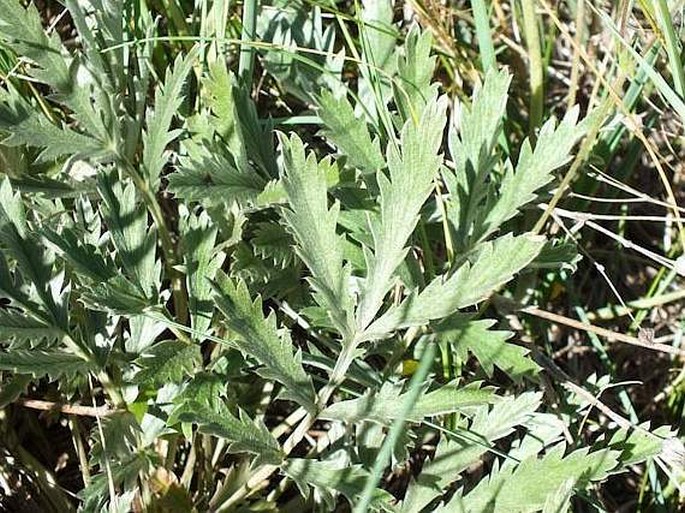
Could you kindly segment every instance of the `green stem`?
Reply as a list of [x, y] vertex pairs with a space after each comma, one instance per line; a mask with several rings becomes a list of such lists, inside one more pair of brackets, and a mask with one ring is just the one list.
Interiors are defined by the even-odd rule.
[[431, 368], [435, 355], [436, 349], [435, 344], [431, 343], [426, 347], [418, 369], [409, 382], [408, 389], [399, 414], [393, 423], [389, 433], [385, 439], [376, 459], [370, 475], [365, 484], [360, 501], [354, 509], [354, 513], [364, 513], [368, 510], [376, 488], [382, 476], [384, 468], [389, 460], [403, 430], [406, 420], [421, 392], [423, 383]]
[[525, 38], [528, 49], [528, 53], [530, 69], [530, 108], [529, 129], [530, 135], [534, 134], [534, 130], [541, 125], [544, 105], [544, 78], [542, 54], [537, 20], [535, 12], [535, 0], [521, 0]]
[[[344, 380], [346, 374], [355, 357], [357, 348], [359, 344], [355, 339], [347, 343], [343, 342], [343, 348], [332, 371], [328, 382], [319, 392], [317, 400], [317, 412], [307, 414], [300, 422], [283, 445], [283, 453], [285, 457], [300, 443], [316, 420], [320, 411], [325, 407], [334, 391]], [[263, 481], [269, 478], [279, 467], [274, 465], [261, 465], [247, 481], [226, 500], [218, 505], [210, 505], [210, 511], [218, 513], [226, 511], [255, 491]]]
[[664, 35], [666, 49], [668, 56], [670, 69], [673, 79], [675, 89], [681, 98], [685, 98], [685, 73], [680, 55], [680, 44], [673, 27], [673, 22], [666, 0], [655, 0], [655, 9], [656, 17]]
[[496, 63], [495, 51], [490, 31], [488, 10], [485, 0], [473, 0], [471, 2], [475, 24], [476, 33], [483, 71], [487, 72], [490, 69], [495, 67]]
[[[256, 24], [258, 8], [258, 0], [245, 0], [243, 6], [241, 42], [252, 42], [256, 36]], [[239, 75], [244, 85], [248, 91], [252, 88], [255, 48], [251, 45], [241, 45], [239, 61]]]
[[166, 267], [171, 281], [174, 304], [174, 312], [180, 324], [185, 324], [188, 319], [188, 307], [184, 281], [182, 273], [177, 270], [176, 266], [180, 261], [177, 256], [171, 233], [168, 227], [159, 202], [147, 183], [129, 162], [122, 159], [121, 162], [126, 172], [130, 176], [141, 195], [154, 221], [165, 258]]

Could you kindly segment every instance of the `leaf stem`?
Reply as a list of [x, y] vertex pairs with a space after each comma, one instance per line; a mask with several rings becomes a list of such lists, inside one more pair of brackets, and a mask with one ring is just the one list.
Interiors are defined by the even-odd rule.
[[174, 303], [174, 313], [180, 324], [185, 324], [188, 319], [188, 306], [183, 275], [175, 267], [179, 262], [173, 240], [160, 205], [155, 195], [151, 190], [148, 184], [129, 162], [121, 156], [120, 161], [128, 175], [133, 180], [134, 184], [141, 194], [146, 205], [155, 223], [164, 255], [166, 267], [171, 280]]
[[405, 398], [401, 405], [401, 409], [390, 430], [377, 456], [370, 475], [365, 484], [360, 501], [354, 509], [354, 513], [366, 513], [371, 503], [374, 492], [383, 474], [383, 470], [390, 459], [408, 417], [422, 389], [423, 384], [431, 368], [436, 353], [436, 343], [430, 343], [426, 348], [422, 356], [418, 370], [411, 378]]
[[[358, 337], [347, 343], [343, 343], [343, 348], [332, 371], [328, 382], [318, 394], [316, 414], [308, 413], [300, 422], [292, 433], [283, 444], [283, 453], [286, 457], [300, 442], [305, 436], [318, 417], [318, 413], [324, 409], [334, 391], [344, 380], [346, 374], [355, 357], [361, 338]], [[269, 478], [279, 467], [274, 465], [263, 465], [257, 469], [248, 480], [225, 501], [214, 508], [210, 507], [210, 511], [218, 513], [226, 511], [257, 489], [263, 481]]]

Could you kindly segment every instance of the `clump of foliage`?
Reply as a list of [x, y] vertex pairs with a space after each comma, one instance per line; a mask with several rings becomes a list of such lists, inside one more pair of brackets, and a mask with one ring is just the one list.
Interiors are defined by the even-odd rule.
[[[469, 101], [452, 102], [433, 79], [432, 33], [411, 26], [400, 40], [389, 2], [363, 9], [362, 53], [355, 88], [342, 80], [344, 53], [334, 54], [335, 35], [316, 9], [264, 9], [256, 24], [274, 46], [263, 50], [263, 66], [282, 90], [315, 109], [322, 130], [280, 129], [259, 115], [244, 77], [236, 79], [217, 43], [187, 44], [164, 70], [156, 69], [153, 16], [116, 1], [65, 2], [78, 36], [78, 47], [67, 49], [56, 34], [47, 35], [36, 8], [0, 0], [0, 36], [12, 71], [0, 91], [5, 176], [0, 185], [0, 320], [3, 407], [43, 393], [60, 404], [81, 406], [87, 417], [69, 423], [84, 483], [75, 504], [45, 478], [35, 482], [48, 507], [98, 511], [334, 510], [346, 501], [356, 511], [445, 511], [494, 512], [565, 511], [576, 494], [587, 498], [593, 484], [659, 453], [671, 431], [642, 425], [606, 432], [590, 441], [568, 435], [590, 405], [585, 397], [556, 414], [543, 406], [541, 362], [506, 329], [505, 314], [529, 300], [526, 284], [541, 267], [556, 274], [573, 266], [577, 256], [561, 243], [532, 233], [521, 212], [548, 195], [557, 170], [567, 164], [595, 119], [573, 108], [558, 122], [551, 118], [511, 156], [507, 145], [515, 143], [504, 124], [511, 78], [507, 70], [489, 70]], [[324, 58], [286, 51], [292, 42], [329, 53]]]

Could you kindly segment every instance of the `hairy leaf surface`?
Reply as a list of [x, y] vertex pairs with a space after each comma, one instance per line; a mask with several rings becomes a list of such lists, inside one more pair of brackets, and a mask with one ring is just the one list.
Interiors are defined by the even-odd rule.
[[531, 262], [543, 247], [545, 239], [528, 235], [515, 236], [507, 235], [490, 242], [484, 243], [474, 257], [474, 264], [467, 262], [460, 267], [448, 278], [438, 277], [423, 290], [407, 297], [399, 306], [390, 308], [387, 312], [369, 327], [365, 335], [366, 340], [381, 337], [395, 329], [424, 324], [432, 320], [445, 318], [460, 309], [474, 304], [484, 299], [500, 286], [512, 279], [514, 275]]
[[527, 392], [517, 397], [504, 398], [492, 407], [485, 406], [478, 408], [468, 432], [458, 437], [441, 436], [435, 456], [425, 463], [418, 478], [410, 482], [402, 507], [402, 513], [413, 513], [421, 511], [434, 500], [442, 495], [444, 489], [459, 479], [462, 472], [486, 453], [493, 442], [510, 434], [517, 425], [525, 424], [540, 405], [542, 394]]
[[[401, 388], [388, 384], [380, 389], [376, 394], [370, 393], [360, 398], [334, 403], [321, 413], [320, 418], [344, 421], [350, 424], [361, 421], [370, 421], [389, 426], [401, 415], [401, 409], [406, 395], [401, 393]], [[455, 384], [449, 384], [429, 392], [421, 394], [406, 420], [413, 422], [421, 422], [424, 418], [456, 412], [463, 408], [486, 404], [493, 399], [493, 391], [480, 388], [480, 383], [473, 383], [464, 387], [460, 387]]]
[[279, 464], [282, 460], [282, 452], [278, 443], [269, 432], [261, 421], [256, 421], [249, 418], [245, 412], [240, 411], [238, 417], [234, 416], [223, 403], [219, 402], [214, 408], [210, 408], [204, 404], [197, 402], [191, 402], [187, 411], [180, 414], [181, 421], [197, 423], [202, 432], [224, 438], [231, 442], [228, 451], [236, 453], [245, 452], [257, 455], [256, 464], [264, 463]]
[[357, 325], [360, 330], [365, 329], [376, 315], [388, 290], [392, 287], [395, 271], [404, 259], [408, 250], [407, 242], [418, 222], [420, 210], [430, 194], [441, 163], [439, 153], [445, 121], [446, 97], [428, 105], [417, 122], [409, 119], [402, 130], [399, 152], [390, 145], [387, 152], [389, 175], [379, 173], [377, 177], [380, 191], [380, 218], [372, 227], [374, 245], [373, 252], [367, 251], [366, 258], [368, 270], [357, 311]]
[[294, 401], [308, 409], [313, 411], [315, 398], [311, 377], [306, 374], [302, 366], [300, 352], [294, 353], [290, 337], [284, 333], [280, 335], [276, 329], [276, 320], [273, 314], [265, 318], [262, 312], [261, 298], [252, 300], [244, 282], [239, 282], [236, 286], [223, 272], [219, 272], [214, 286], [214, 302], [222, 314], [227, 325], [237, 337], [230, 342], [245, 354], [253, 357], [263, 366], [256, 372], [266, 379], [272, 379], [282, 384], [283, 388], [280, 394], [282, 398]]
[[336, 202], [329, 210], [328, 203], [326, 177], [332, 164], [326, 159], [318, 163], [313, 153], [305, 157], [305, 148], [298, 136], [294, 135], [289, 139], [280, 137], [284, 160], [284, 169], [282, 180], [288, 199], [289, 208], [283, 210], [282, 214], [297, 243], [297, 252], [312, 274], [310, 281], [316, 293], [316, 298], [320, 305], [329, 310], [329, 315], [340, 333], [345, 334], [350, 332], [351, 299], [348, 288], [349, 271], [343, 265], [343, 246], [341, 238], [336, 232], [337, 221], [340, 205]]
[[157, 343], [146, 350], [135, 362], [141, 369], [135, 376], [135, 382], [151, 386], [161, 386], [168, 383], [179, 383], [188, 375], [192, 374], [201, 363], [201, 355], [199, 345], [191, 344], [176, 340], [168, 340]]

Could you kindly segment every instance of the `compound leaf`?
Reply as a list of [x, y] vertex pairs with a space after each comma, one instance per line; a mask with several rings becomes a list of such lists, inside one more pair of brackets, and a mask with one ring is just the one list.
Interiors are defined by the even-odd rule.
[[393, 276], [407, 254], [407, 242], [418, 222], [420, 210], [430, 194], [441, 163], [439, 152], [446, 120], [445, 111], [447, 103], [445, 97], [429, 104], [418, 121], [408, 120], [401, 132], [400, 151], [389, 144], [388, 153], [389, 177], [380, 172], [377, 176], [380, 193], [380, 216], [377, 223], [373, 223], [372, 228], [374, 246], [373, 253], [366, 251], [367, 270], [357, 311], [357, 326], [361, 330], [367, 327], [379, 310], [386, 294], [393, 285]]
[[402, 513], [413, 513], [421, 511], [434, 500], [444, 494], [443, 490], [459, 479], [461, 473], [487, 452], [493, 442], [510, 434], [516, 426], [526, 423], [533, 415], [540, 405], [542, 394], [528, 392], [515, 397], [503, 398], [492, 407], [484, 406], [478, 408], [467, 434], [454, 438], [442, 435], [433, 459], [425, 463], [417, 479], [410, 481], [401, 509]]
[[292, 343], [286, 334], [279, 335], [276, 328], [276, 320], [273, 314], [265, 318], [262, 312], [261, 298], [257, 297], [253, 302], [245, 283], [240, 281], [237, 286], [220, 270], [217, 274], [217, 280], [213, 283], [215, 304], [224, 317], [226, 323], [236, 337], [232, 342], [241, 352], [254, 358], [263, 366], [256, 372], [266, 379], [272, 379], [284, 385], [280, 395], [284, 399], [292, 400], [313, 412], [315, 396], [311, 377], [306, 374], [302, 366], [300, 352], [294, 353]]
[[[401, 387], [389, 385], [384, 386], [376, 393], [370, 393], [358, 398], [334, 403], [323, 411], [319, 416], [324, 419], [344, 421], [348, 423], [353, 423], [361, 421], [369, 421], [388, 426], [400, 415], [405, 395], [401, 393]], [[463, 408], [486, 404], [493, 399], [493, 391], [480, 388], [480, 383], [475, 382], [464, 387], [460, 387], [455, 384], [449, 384], [432, 391], [421, 394], [413, 408], [407, 420], [411, 422], [421, 422], [424, 418], [456, 412]]]
[[422, 291], [407, 297], [399, 306], [391, 308], [368, 328], [364, 338], [368, 340], [381, 337], [395, 329], [424, 324], [432, 320], [445, 318], [460, 309], [474, 304], [484, 299], [532, 261], [544, 245], [544, 238], [529, 235], [513, 236], [509, 234], [493, 241], [482, 244], [474, 257], [474, 264], [464, 263], [450, 278], [438, 277]]
[[338, 149], [343, 155], [347, 156], [351, 164], [367, 172], [372, 172], [385, 167], [385, 161], [379, 147], [378, 139], [372, 140], [367, 126], [364, 120], [356, 118], [352, 107], [345, 97], [337, 98], [328, 91], [324, 90], [318, 100], [319, 114], [325, 126], [323, 133]]
[[52, 380], [64, 375], [77, 373], [81, 374], [86, 373], [93, 368], [91, 364], [82, 358], [74, 354], [68, 353], [63, 350], [33, 350], [13, 349], [7, 352], [0, 352], [0, 370], [9, 371], [18, 374], [28, 374], [37, 378], [48, 375]]
[[351, 302], [348, 287], [349, 272], [343, 265], [343, 244], [341, 238], [336, 232], [337, 221], [340, 205], [337, 201], [329, 210], [328, 203], [326, 177], [332, 164], [328, 158], [318, 163], [312, 152], [305, 159], [305, 148], [300, 138], [293, 134], [289, 140], [283, 135], [280, 139], [284, 160], [282, 182], [288, 198], [288, 208], [282, 209], [282, 215], [297, 243], [297, 253], [310, 270], [311, 274], [310, 282], [316, 293], [317, 302], [329, 311], [331, 318], [339, 332], [345, 334], [349, 332], [351, 309]]
[[148, 348], [135, 362], [141, 369], [134, 377], [135, 382], [155, 387], [170, 383], [180, 383], [184, 377], [193, 373], [201, 364], [202, 360], [199, 346], [176, 340], [166, 340], [158, 343]]
[[178, 418], [183, 422], [191, 422], [197, 424], [202, 432], [223, 438], [231, 442], [228, 448], [229, 451], [234, 453], [245, 452], [257, 455], [256, 465], [262, 463], [279, 464], [283, 458], [281, 449], [277, 441], [269, 432], [261, 421], [252, 420], [243, 411], [239, 411], [239, 417], [234, 416], [223, 402], [218, 402], [213, 409], [202, 403], [191, 401]]
[[171, 129], [171, 122], [178, 112], [184, 98], [183, 87], [190, 71], [199, 52], [199, 47], [195, 46], [184, 58], [180, 53], [176, 59], [172, 69], [167, 70], [163, 86], [158, 87], [155, 94], [155, 103], [154, 110], [148, 112], [146, 116], [146, 129], [143, 139], [143, 162], [147, 175], [148, 182], [153, 191], [159, 187], [161, 173], [168, 160], [166, 148], [178, 135], [180, 131]]

